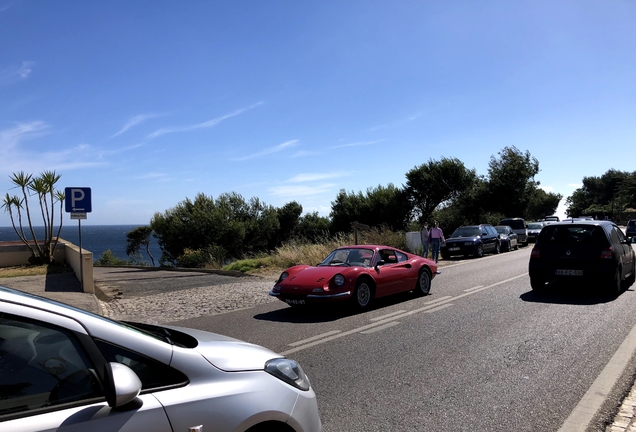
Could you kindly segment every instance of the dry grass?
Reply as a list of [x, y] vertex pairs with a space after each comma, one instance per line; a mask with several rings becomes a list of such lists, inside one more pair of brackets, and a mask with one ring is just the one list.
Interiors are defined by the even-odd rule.
[[[273, 276], [277, 278], [284, 269], [300, 264], [317, 265], [333, 250], [342, 246], [355, 244], [355, 237], [353, 233], [326, 238], [316, 243], [300, 240], [292, 241], [278, 248], [271, 254], [235, 261], [222, 269], [233, 270], [269, 278]], [[389, 245], [406, 251], [406, 237], [404, 232], [394, 232], [383, 228], [369, 230], [358, 232], [358, 244], [370, 244]]]
[[30, 265], [16, 266], [0, 268], [0, 278], [4, 278], [28, 276], [35, 276], [51, 274], [57, 274], [72, 271], [69, 266], [57, 265], [52, 264], [50, 265]]

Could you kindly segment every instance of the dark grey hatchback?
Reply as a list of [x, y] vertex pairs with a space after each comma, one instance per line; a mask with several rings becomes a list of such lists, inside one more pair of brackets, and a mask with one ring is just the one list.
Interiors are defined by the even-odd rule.
[[588, 221], [579, 220], [571, 222], [550, 223], [541, 230], [531, 254], [529, 265], [529, 274], [532, 289], [539, 291], [546, 288], [546, 283], [555, 280], [574, 280], [582, 282], [598, 282], [609, 287], [613, 293], [621, 293], [625, 283], [629, 285], [634, 284], [636, 273], [636, 262], [634, 250], [624, 234], [614, 223], [607, 221]]

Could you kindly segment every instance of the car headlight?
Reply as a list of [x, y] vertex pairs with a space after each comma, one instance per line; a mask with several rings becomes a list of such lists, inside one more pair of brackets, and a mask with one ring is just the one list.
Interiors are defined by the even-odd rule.
[[268, 361], [265, 365], [265, 371], [298, 389], [305, 391], [310, 390], [310, 383], [308, 378], [298, 363], [292, 360], [285, 358], [277, 358]]
[[342, 274], [338, 274], [334, 276], [334, 284], [337, 286], [342, 286], [345, 282], [345, 278]]
[[287, 272], [283, 272], [280, 276], [278, 280], [278, 282], [281, 282], [285, 280], [289, 275]]

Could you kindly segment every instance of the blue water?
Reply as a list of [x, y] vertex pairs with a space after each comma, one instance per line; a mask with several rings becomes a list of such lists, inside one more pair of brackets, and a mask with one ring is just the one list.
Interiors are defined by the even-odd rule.
[[[81, 230], [81, 247], [93, 253], [93, 259], [96, 260], [102, 255], [104, 251], [109, 250], [117, 257], [121, 259], [131, 259], [126, 254], [126, 249], [127, 241], [126, 234], [140, 225], [82, 225]], [[60, 237], [80, 247], [79, 236], [80, 232], [77, 224], [64, 226], [63, 225]], [[0, 227], [0, 241], [20, 241], [12, 227]], [[161, 256], [161, 251], [155, 238], [151, 236], [150, 251], [154, 258], [156, 266]], [[35, 227], [36, 234], [37, 238], [42, 240], [44, 231], [43, 227]], [[142, 248], [141, 254], [144, 261], [150, 264], [151, 260]], [[28, 239], [32, 239], [27, 226]], [[53, 233], [57, 233], [57, 226]]]

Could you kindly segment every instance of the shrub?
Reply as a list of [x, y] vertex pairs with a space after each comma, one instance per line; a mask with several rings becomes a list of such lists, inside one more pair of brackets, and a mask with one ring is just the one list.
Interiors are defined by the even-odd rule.
[[114, 255], [110, 249], [108, 249], [102, 253], [98, 259], [94, 261], [94, 266], [120, 266], [131, 265], [131, 261], [125, 260], [126, 259], [121, 259]]

